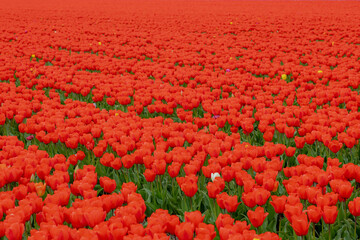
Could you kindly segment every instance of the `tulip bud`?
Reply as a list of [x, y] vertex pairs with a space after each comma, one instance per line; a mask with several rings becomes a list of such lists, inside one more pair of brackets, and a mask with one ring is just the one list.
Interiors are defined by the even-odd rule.
[[74, 173], [75, 175], [79, 169], [79, 168], [78, 164], [75, 168]]

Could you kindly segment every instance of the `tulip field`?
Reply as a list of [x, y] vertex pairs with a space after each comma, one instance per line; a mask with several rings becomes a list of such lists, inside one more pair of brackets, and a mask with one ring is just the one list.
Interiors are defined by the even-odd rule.
[[360, 239], [360, 94], [360, 4], [356, 2], [332, 1], [286, 1], [124, 0], [76, 0], [46, 1], [0, 0], [0, 239], [9, 240], [195, 240]]

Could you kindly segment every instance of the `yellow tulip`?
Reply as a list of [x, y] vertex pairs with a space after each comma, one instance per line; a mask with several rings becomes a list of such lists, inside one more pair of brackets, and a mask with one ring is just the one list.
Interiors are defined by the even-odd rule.
[[46, 184], [44, 184], [41, 182], [37, 183], [35, 183], [35, 188], [37, 195], [41, 197], [42, 196], [45, 194], [46, 188]]
[[230, 22], [230, 26], [231, 25], [234, 23]]
[[322, 70], [318, 70], [319, 75], [320, 74], [324, 72]]
[[101, 45], [101, 42], [98, 42], [99, 45]]
[[282, 74], [281, 77], [284, 81], [285, 80], [287, 79], [287, 75], [286, 74]]
[[35, 54], [32, 54], [31, 57], [34, 58], [35, 58]]

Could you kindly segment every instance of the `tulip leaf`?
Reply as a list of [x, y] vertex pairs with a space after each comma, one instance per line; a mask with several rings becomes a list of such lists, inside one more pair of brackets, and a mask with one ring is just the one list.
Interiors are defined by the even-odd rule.
[[150, 202], [146, 203], [146, 205], [149, 209], [151, 212], [155, 212], [157, 208], [158, 207], [154, 204]]
[[151, 198], [152, 194], [150, 190], [148, 188], [144, 188], [138, 191], [142, 196], [143, 197], [146, 204], [149, 202], [151, 202]]
[[[344, 238], [345, 239], [352, 239], [349, 231], [347, 230], [345, 231], [344, 232], [343, 236]], [[352, 236], [355, 237], [356, 239], [356, 236]]]
[[121, 187], [121, 182], [119, 178], [119, 175], [115, 172], [113, 172], [113, 178], [116, 182], [117, 186], [117, 189], [120, 189]]
[[270, 214], [267, 218], [267, 227], [264, 229], [267, 229], [267, 231], [276, 232], [276, 222], [277, 224], [276, 218], [269, 218]]

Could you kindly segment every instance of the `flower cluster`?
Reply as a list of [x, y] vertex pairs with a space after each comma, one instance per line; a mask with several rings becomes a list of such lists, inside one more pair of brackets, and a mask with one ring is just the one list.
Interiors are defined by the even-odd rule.
[[[113, 1], [102, 4], [81, 0], [74, 2], [66, 0], [61, 7], [53, 3], [39, 4], [32, 11], [23, 0], [4, 7], [0, 24], [5, 27], [0, 33], [0, 158], [0, 236], [10, 240], [31, 239], [155, 240], [176, 238], [180, 240], [293, 239], [296, 235], [317, 238], [358, 238], [357, 219], [360, 214], [360, 169], [359, 160], [360, 144], [360, 57], [358, 31], [358, 5], [350, 2], [308, 2], [250, 3], [225, 1], [214, 4], [192, 1], [182, 4], [177, 2]], [[317, 9], [319, 16], [308, 9]]]

